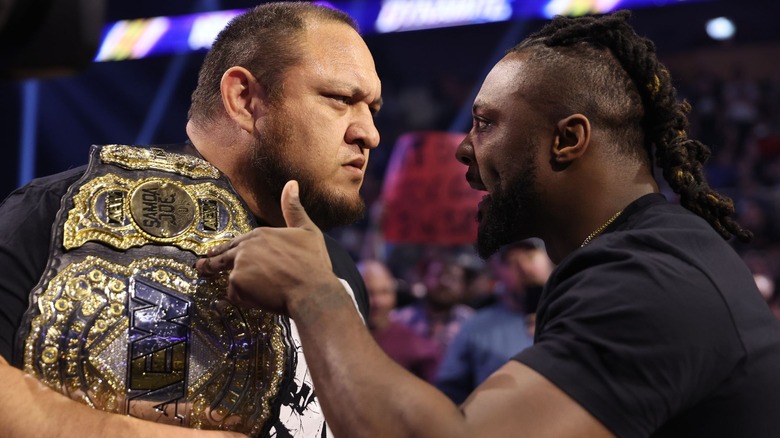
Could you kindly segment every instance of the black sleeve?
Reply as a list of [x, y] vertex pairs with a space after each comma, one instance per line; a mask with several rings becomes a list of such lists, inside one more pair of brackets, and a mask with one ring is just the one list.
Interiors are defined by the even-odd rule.
[[340, 278], [345, 280], [351, 286], [357, 304], [364, 321], [368, 321], [368, 298], [364, 283], [360, 274], [354, 262], [346, 250], [341, 247], [340, 244], [328, 235], [324, 235], [326, 244], [332, 263], [334, 273]]
[[62, 197], [70, 185], [78, 179], [84, 171], [83, 166], [54, 176], [34, 180], [27, 185], [11, 193], [0, 206], [0, 275], [0, 354], [11, 363], [18, 365], [21, 359], [19, 352], [14, 351], [15, 339], [22, 317], [28, 307], [30, 293], [38, 282], [45, 268], [48, 259], [52, 228], [57, 213], [60, 207]]

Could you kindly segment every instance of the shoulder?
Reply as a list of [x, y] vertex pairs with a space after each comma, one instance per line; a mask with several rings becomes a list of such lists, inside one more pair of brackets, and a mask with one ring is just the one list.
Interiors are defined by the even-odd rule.
[[588, 284], [597, 285], [600, 290], [608, 291], [620, 288], [634, 290], [645, 290], [649, 288], [655, 291], [673, 293], [667, 298], [687, 297], [677, 292], [711, 291], [727, 288], [736, 288], [753, 291], [755, 287], [748, 269], [735, 251], [706, 221], [678, 205], [665, 202], [652, 204], [633, 214], [615, 230], [599, 237], [586, 247], [578, 249], [561, 262], [552, 275], [548, 284], [566, 289], [576, 284], [582, 287]]
[[462, 304], [458, 304], [453, 307], [452, 312], [453, 319], [460, 322], [464, 322], [471, 319], [474, 315], [475, 311], [472, 307]]
[[506, 320], [525, 320], [525, 316], [520, 313], [509, 310], [506, 306], [499, 302], [492, 305], [475, 311], [473, 315], [464, 325], [488, 327], [495, 325], [498, 322]]
[[0, 296], [3, 317], [0, 317], [0, 353], [10, 361], [18, 364], [19, 352], [14, 352], [14, 334], [18, 328], [28, 304], [28, 295], [38, 281], [45, 268], [49, 252], [52, 229], [64, 195], [72, 184], [81, 177], [85, 168], [78, 168], [62, 173], [34, 180], [10, 194], [0, 206], [0, 266], [4, 267], [0, 275]]
[[66, 171], [51, 175], [33, 179], [25, 185], [15, 190], [3, 201], [2, 206], [12, 202], [17, 199], [30, 195], [41, 196], [53, 196], [58, 198], [62, 197], [70, 186], [84, 174], [87, 166], [81, 166]]
[[732, 260], [738, 259], [738, 255], [731, 247], [712, 227], [705, 219], [677, 204], [662, 200], [657, 200], [633, 212], [615, 231], [600, 237], [584, 249], [598, 251], [617, 251], [622, 250], [641, 251], [646, 255], [667, 256], [683, 260], [694, 266], [699, 267], [725, 259]]
[[21, 228], [27, 226], [37, 227], [44, 221], [48, 227], [53, 222], [60, 207], [60, 202], [70, 186], [82, 176], [85, 170], [83, 166], [60, 173], [32, 180], [26, 185], [15, 190], [0, 205], [0, 218], [5, 230], [12, 233], [14, 232], [12, 224], [16, 223]]
[[[596, 246], [579, 249], [566, 260], [555, 270], [539, 303], [538, 315], [542, 317], [557, 309], [568, 315], [590, 312], [602, 312], [613, 317], [620, 312], [626, 312], [623, 316], [626, 321], [634, 321], [657, 325], [659, 330], [666, 331], [663, 325], [671, 321], [683, 323], [703, 313], [726, 318], [727, 309], [723, 306], [721, 284], [711, 273], [711, 268], [681, 247], [658, 240], [655, 236], [629, 233], [619, 236], [615, 233], [607, 242], [606, 238]], [[749, 289], [751, 285], [743, 281], [742, 289]]]
[[[540, 328], [556, 326], [555, 321], [577, 321], [592, 329], [592, 321], [610, 321], [602, 327], [605, 333], [623, 323], [621, 331], [637, 337], [636, 341], [662, 342], [716, 349], [734, 346], [734, 352], [741, 351], [734, 321], [734, 312], [739, 310], [741, 301], [754, 301], [758, 295], [751, 275], [738, 255], [705, 221], [677, 205], [662, 203], [635, 214], [616, 230], [597, 238], [588, 246], [578, 249], [561, 262], [551, 276], [539, 305], [538, 314]], [[701, 343], [706, 340], [712, 344], [707, 346]]]

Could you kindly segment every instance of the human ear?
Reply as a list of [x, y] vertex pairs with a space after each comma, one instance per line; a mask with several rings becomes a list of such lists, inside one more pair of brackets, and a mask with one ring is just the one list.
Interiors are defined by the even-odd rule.
[[556, 125], [556, 136], [552, 153], [555, 161], [560, 164], [569, 164], [583, 155], [588, 148], [591, 134], [591, 129], [588, 118], [581, 114], [574, 114], [558, 121]]
[[220, 83], [220, 89], [223, 105], [228, 116], [237, 123], [240, 128], [248, 132], [253, 132], [256, 119], [263, 114], [266, 101], [263, 87], [247, 69], [239, 66], [235, 66], [230, 68], [224, 73]]

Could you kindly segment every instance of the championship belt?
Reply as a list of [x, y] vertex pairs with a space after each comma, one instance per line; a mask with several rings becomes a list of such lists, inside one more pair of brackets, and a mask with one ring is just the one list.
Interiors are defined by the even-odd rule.
[[93, 146], [86, 174], [67, 191], [56, 219], [49, 261], [40, 282], [33, 291], [19, 338], [23, 348], [24, 370], [57, 391], [94, 408], [158, 422], [194, 428], [232, 430], [255, 436], [267, 430], [279, 410], [279, 391], [295, 360], [290, 348], [288, 320], [260, 310], [237, 308], [225, 300], [227, 277], [199, 278], [193, 266], [196, 260], [213, 247], [253, 229], [254, 219], [220, 172], [203, 159], [162, 149], [110, 145]]

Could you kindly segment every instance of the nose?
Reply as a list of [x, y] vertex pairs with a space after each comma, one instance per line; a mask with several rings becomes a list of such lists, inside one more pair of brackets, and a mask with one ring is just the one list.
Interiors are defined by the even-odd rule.
[[357, 115], [348, 128], [346, 133], [345, 140], [348, 144], [357, 144], [364, 149], [374, 149], [379, 145], [380, 139], [379, 133], [374, 123], [373, 116], [370, 111], [366, 110]]
[[471, 143], [468, 134], [458, 146], [456, 150], [455, 156], [458, 161], [467, 166], [471, 165], [474, 160], [474, 153], [473, 146]]

